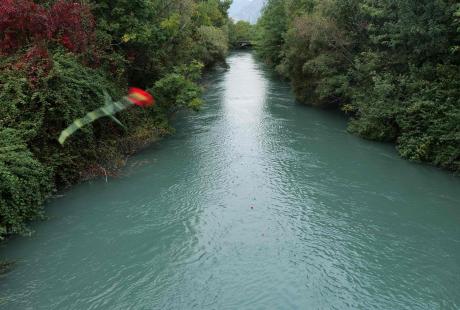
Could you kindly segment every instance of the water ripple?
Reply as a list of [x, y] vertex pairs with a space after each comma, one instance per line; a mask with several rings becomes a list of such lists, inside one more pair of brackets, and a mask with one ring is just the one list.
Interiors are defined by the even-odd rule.
[[348, 135], [345, 129], [346, 121], [342, 115], [300, 106], [293, 98], [289, 84], [278, 80], [249, 53], [234, 53], [228, 60], [231, 69], [214, 71], [205, 78], [205, 105], [200, 113], [180, 113], [175, 121], [176, 135], [160, 142], [131, 159], [122, 178], [81, 184], [47, 206], [51, 220], [35, 224], [36, 233], [30, 238], [17, 238], [1, 251], [4, 257], [18, 260], [18, 267], [0, 280], [0, 308], [9, 309], [460, 309], [460, 208], [459, 179], [432, 168], [415, 165], [400, 159], [391, 146], [367, 142]]

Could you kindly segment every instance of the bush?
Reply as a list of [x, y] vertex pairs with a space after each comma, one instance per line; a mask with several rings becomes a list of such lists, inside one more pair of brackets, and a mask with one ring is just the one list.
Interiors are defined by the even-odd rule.
[[98, 70], [88, 68], [82, 65], [73, 54], [58, 50], [51, 58], [52, 67], [46, 77], [41, 77], [37, 85], [31, 85], [26, 72], [6, 68], [1, 71], [2, 81], [0, 85], [0, 101], [5, 103], [0, 109], [3, 115], [9, 115], [0, 121], [2, 126], [14, 128], [24, 132], [25, 139], [38, 160], [54, 172], [55, 179], [57, 186], [66, 186], [76, 181], [79, 175], [74, 172], [84, 169], [88, 162], [97, 158], [98, 152], [97, 138], [105, 134], [110, 135], [112, 129], [103, 127], [99, 122], [94, 128], [90, 126], [85, 128], [69, 141], [65, 148], [60, 147], [56, 139], [60, 132], [77, 118], [98, 107], [103, 103], [103, 91], [107, 90], [113, 95], [117, 94], [115, 87], [104, 74]]
[[[125, 155], [159, 136], [172, 132], [169, 123], [169, 116], [180, 108], [199, 109], [201, 90], [197, 83], [203, 66], [197, 60], [208, 65], [223, 59], [227, 51], [227, 32], [229, 0], [183, 1], [140, 0], [136, 1], [116, 0], [107, 1], [31, 0], [1, 0], [0, 5], [0, 165], [0, 238], [8, 234], [25, 231], [25, 223], [41, 214], [41, 204], [52, 189], [60, 189], [85, 178], [110, 173], [124, 163]], [[143, 88], [151, 87], [158, 103], [153, 109], [131, 108], [117, 116], [128, 130], [123, 129], [109, 119], [102, 119], [79, 131], [69, 139], [63, 148], [57, 141], [60, 132], [76, 119], [104, 104], [104, 90], [116, 100], [125, 94], [128, 85]]]
[[460, 171], [460, 82], [457, 78], [460, 74], [460, 67], [440, 65], [435, 69], [435, 82], [418, 79], [412, 82], [412, 87], [416, 90], [408, 100], [406, 109], [395, 117], [402, 133], [398, 139], [398, 149], [402, 156], [411, 160], [431, 162], [439, 166], [456, 171]]
[[230, 45], [234, 48], [240, 48], [239, 44], [242, 42], [250, 42], [251, 44], [254, 42], [256, 34], [255, 26], [245, 21], [239, 21], [235, 23], [231, 20], [228, 26], [229, 38]]
[[383, 0], [378, 2], [353, 0], [294, 0], [287, 2], [276, 0], [269, 0], [258, 25], [260, 41], [258, 47], [260, 55], [291, 81], [296, 96], [302, 102], [314, 105], [339, 107], [350, 116], [349, 130], [362, 137], [380, 141], [393, 141], [402, 156], [412, 160], [427, 162], [456, 171], [460, 171], [460, 115], [460, 98], [458, 77], [460, 73], [460, 6], [454, 1], [404, 0], [398, 1]]
[[182, 108], [190, 108], [196, 110], [201, 106], [201, 99], [200, 99], [202, 91], [200, 86], [196, 83], [198, 78], [201, 76], [202, 64], [198, 62], [195, 62], [190, 65], [183, 65], [175, 68], [172, 73], [169, 74], [157, 81], [151, 91], [156, 94], [157, 98], [160, 103], [159, 108], [163, 110], [165, 114], [170, 114]]
[[223, 30], [212, 26], [202, 26], [198, 29], [199, 39], [197, 58], [201, 60], [205, 63], [209, 65], [219, 61], [224, 61], [228, 51], [228, 38]]
[[[298, 100], [313, 105], [323, 106], [338, 105], [344, 97], [347, 86], [346, 70], [350, 64], [346, 58], [346, 49], [349, 44], [346, 35], [338, 27], [334, 22], [323, 17], [318, 14], [312, 15], [303, 15], [295, 18], [285, 37], [286, 43], [283, 60], [278, 67], [278, 71], [290, 79]], [[308, 79], [309, 83], [305, 83]]]
[[24, 223], [29, 220], [39, 218], [42, 214], [42, 204], [49, 194], [51, 190], [51, 176], [50, 171], [37, 161], [28, 149], [26, 144], [22, 138], [20, 132], [14, 129], [6, 128], [0, 129], [0, 239], [5, 235], [17, 233], [23, 233], [27, 231]]

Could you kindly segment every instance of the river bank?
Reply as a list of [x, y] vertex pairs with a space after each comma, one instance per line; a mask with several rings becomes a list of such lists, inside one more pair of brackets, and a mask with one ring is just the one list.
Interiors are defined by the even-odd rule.
[[391, 1], [385, 0], [364, 4], [359, 1], [307, 2], [294, 0], [289, 3], [276, 0], [268, 0], [255, 29], [257, 33], [255, 37], [257, 50], [261, 57], [282, 75], [291, 81], [291, 85], [298, 101], [313, 106], [340, 109], [349, 116], [348, 131], [368, 140], [393, 143], [400, 156], [411, 161], [437, 166], [455, 173], [460, 173], [460, 68], [459, 46], [460, 38], [460, 8], [456, 2], [448, 1], [422, 3], [412, 0]]
[[[8, 13], [0, 27], [0, 157], [0, 239], [13, 235], [30, 233], [27, 223], [43, 217], [42, 205], [53, 192], [66, 188], [84, 179], [99, 175], [108, 176], [116, 172], [136, 145], [153, 138], [152, 133], [170, 130], [168, 116], [180, 109], [194, 109], [200, 105], [201, 92], [197, 82], [202, 68], [224, 59], [228, 49], [227, 25], [230, 21], [227, 15], [229, 2], [222, 3], [218, 0], [184, 2], [180, 0], [171, 0], [166, 7], [163, 1], [152, 0], [146, 5], [134, 5], [130, 2], [96, 1], [75, 2], [44, 0], [1, 1], [0, 11]], [[132, 108], [117, 115], [124, 128], [107, 119], [102, 119], [80, 130], [61, 146], [57, 140], [61, 132], [75, 120], [100, 107], [106, 100], [106, 94], [116, 100], [126, 95], [130, 86], [150, 91], [157, 98], [157, 104], [150, 109]]]
[[123, 309], [129, 308], [184, 309], [192, 305], [200, 309], [245, 308], [434, 309], [458, 309], [460, 302], [456, 289], [460, 284], [460, 253], [457, 245], [460, 239], [459, 179], [435, 168], [411, 163], [400, 158], [391, 145], [369, 142], [346, 133], [346, 119], [341, 115], [307, 107], [296, 103], [289, 84], [279, 79], [248, 52], [230, 54], [228, 70], [214, 70], [207, 78], [201, 113], [180, 112], [172, 123], [177, 133], [144, 149], [130, 159], [118, 178], [97, 179], [77, 185], [47, 205], [49, 221], [34, 223], [35, 234], [30, 238], [16, 237], [8, 247], [0, 246], [0, 256], [19, 262], [0, 282], [1, 308], [12, 310], [32, 307], [38, 309]]

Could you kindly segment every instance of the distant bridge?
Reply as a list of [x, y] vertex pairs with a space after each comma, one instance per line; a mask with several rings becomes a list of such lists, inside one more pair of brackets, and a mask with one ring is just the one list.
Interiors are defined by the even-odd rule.
[[239, 41], [237, 44], [237, 48], [243, 49], [247, 49], [252, 47], [254, 45], [249, 41]]

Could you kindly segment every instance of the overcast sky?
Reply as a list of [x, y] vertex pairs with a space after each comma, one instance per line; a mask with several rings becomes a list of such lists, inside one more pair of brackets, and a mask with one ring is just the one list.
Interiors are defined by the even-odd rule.
[[229, 14], [234, 20], [245, 20], [252, 23], [256, 23], [257, 20], [260, 15], [260, 12], [265, 1], [266, 0], [233, 0], [232, 6], [230, 7]]

